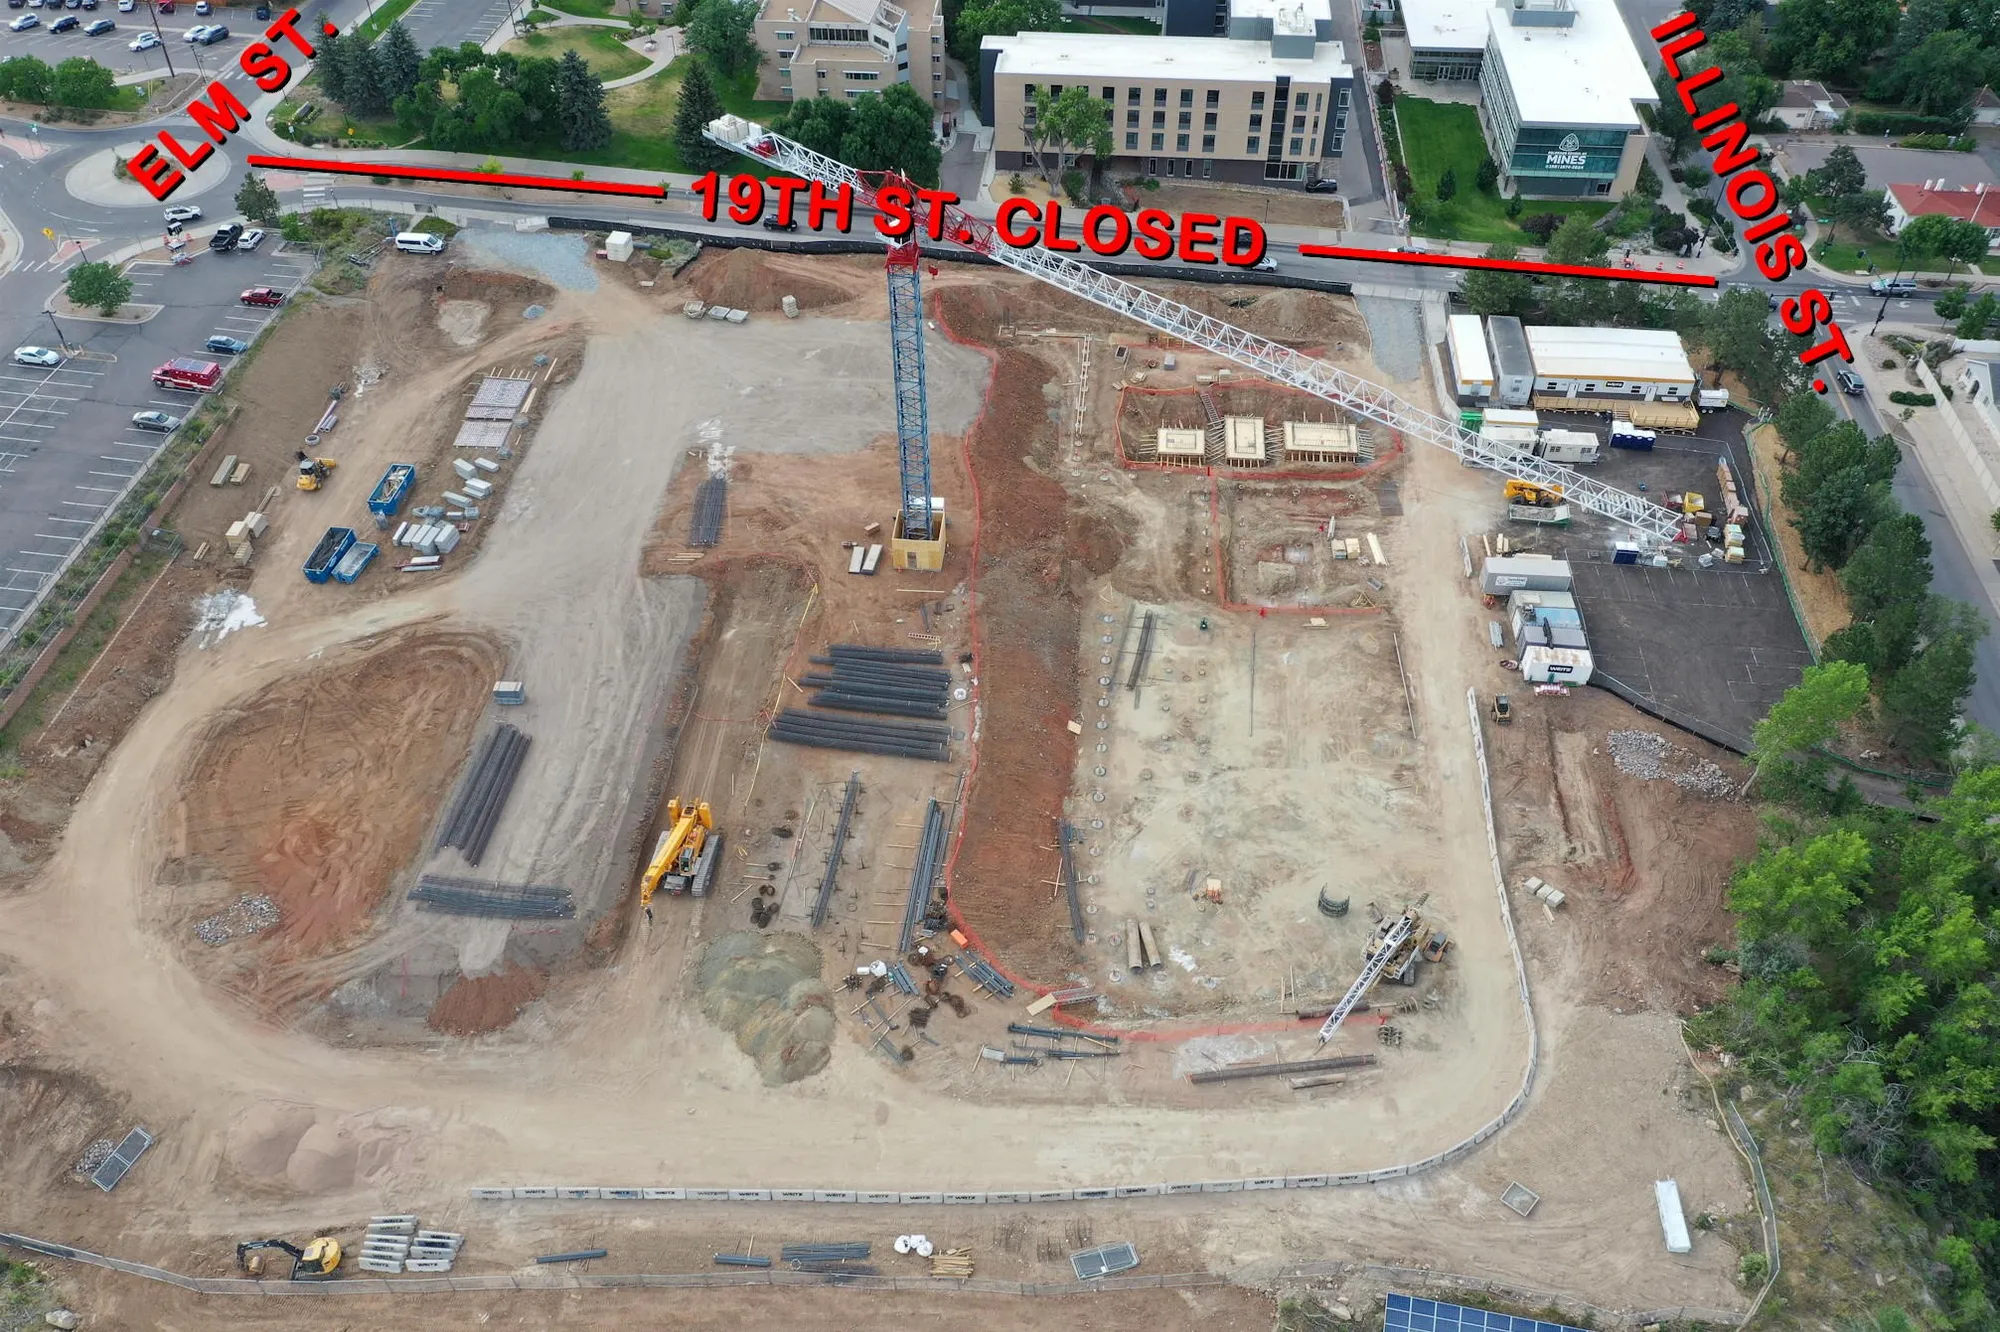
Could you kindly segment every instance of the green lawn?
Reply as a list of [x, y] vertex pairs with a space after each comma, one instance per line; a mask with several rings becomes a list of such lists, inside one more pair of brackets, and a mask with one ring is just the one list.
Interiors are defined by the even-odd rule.
[[387, 0], [374, 8], [373, 12], [358, 25], [356, 33], [363, 41], [372, 43], [414, 6], [417, 0]]
[[[1395, 120], [1401, 124], [1401, 142], [1398, 146], [1393, 126], [1385, 117], [1384, 132], [1410, 172], [1417, 196], [1425, 210], [1424, 220], [1413, 229], [1419, 234], [1442, 239], [1533, 245], [1538, 243], [1506, 216], [1507, 201], [1476, 188], [1477, 173], [1487, 154], [1475, 109], [1469, 105], [1440, 103], [1413, 97], [1398, 97]], [[1578, 213], [1594, 220], [1610, 210], [1611, 203], [1595, 200], [1523, 200], [1521, 216]], [[1447, 168], [1454, 170], [1458, 188], [1449, 204], [1436, 201], [1436, 184]]]
[[502, 49], [518, 55], [559, 59], [568, 51], [575, 50], [600, 80], [607, 82], [639, 72], [650, 63], [645, 57], [624, 47], [619, 39], [630, 34], [624, 30], [597, 28], [563, 27], [536, 33], [511, 41]]
[[[1871, 238], [1861, 242], [1837, 240], [1816, 245], [1813, 250], [1814, 258], [1834, 271], [1845, 275], [1868, 271], [1871, 262], [1879, 273], [1894, 273], [1899, 269], [1905, 273], [1960, 277], [1969, 276], [1965, 265], [1951, 264], [1927, 254], [1899, 255], [1894, 240], [1887, 238]], [[1990, 258], [1980, 266], [1985, 273], [2000, 273], [2000, 262]]]
[[[574, 161], [581, 164], [679, 172], [689, 170], [680, 160], [671, 136], [679, 85], [689, 57], [683, 56], [658, 75], [634, 85], [610, 91], [606, 96], [614, 131], [612, 143], [604, 149], [588, 153], [565, 152], [561, 149], [519, 150], [517, 155], [542, 159]], [[716, 83], [725, 110], [744, 117], [765, 121], [789, 109], [790, 103], [755, 100], [756, 74], [752, 71], [733, 79]]]
[[293, 118], [309, 103], [317, 108], [316, 114], [303, 126], [321, 141], [361, 139], [404, 147], [405, 137], [392, 116], [377, 120], [354, 118], [326, 97], [315, 72], [289, 90], [283, 101], [269, 115], [266, 122], [274, 125], [289, 125]]
[[542, 5], [577, 17], [605, 18], [624, 17], [613, 14], [613, 0], [540, 0]]

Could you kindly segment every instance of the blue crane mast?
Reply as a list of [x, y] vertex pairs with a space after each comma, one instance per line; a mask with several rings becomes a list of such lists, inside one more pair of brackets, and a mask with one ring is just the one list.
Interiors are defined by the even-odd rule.
[[907, 539], [931, 540], [936, 522], [932, 504], [932, 477], [927, 415], [924, 352], [924, 323], [919, 268], [922, 259], [916, 244], [892, 245], [887, 260], [887, 273], [901, 493], [901, 536]]

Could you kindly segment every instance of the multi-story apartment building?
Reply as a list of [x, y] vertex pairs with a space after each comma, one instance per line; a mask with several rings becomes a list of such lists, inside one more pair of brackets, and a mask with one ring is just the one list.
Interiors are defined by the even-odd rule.
[[981, 120], [992, 127], [999, 171], [1032, 169], [1036, 159], [1030, 143], [1036, 91], [1082, 86], [1111, 104], [1113, 144], [1110, 172], [1246, 183], [1306, 184], [1334, 177], [1335, 163], [1345, 149], [1350, 117], [1357, 114], [1354, 72], [1338, 43], [1322, 39], [1319, 24], [1305, 5], [1239, 1], [1237, 11], [1251, 36], [1193, 37], [1034, 33], [985, 38], [982, 44]]
[[906, 83], [932, 106], [941, 109], [946, 96], [945, 33], [940, 0], [906, 0], [900, 5], [884, 0], [764, 0], [754, 27], [755, 40], [767, 57], [760, 71], [758, 97], [767, 100], [791, 100], [803, 97], [830, 96], [854, 99], [896, 83]]

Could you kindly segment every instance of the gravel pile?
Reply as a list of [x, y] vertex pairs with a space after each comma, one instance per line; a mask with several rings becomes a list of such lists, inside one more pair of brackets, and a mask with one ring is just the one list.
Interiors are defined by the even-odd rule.
[[563, 289], [589, 292], [598, 287], [586, 238], [579, 235], [474, 230], [461, 233], [456, 242], [482, 262], [534, 274]]
[[1644, 780], [1667, 780], [1689, 792], [1710, 797], [1728, 796], [1734, 791], [1733, 782], [1717, 765], [1673, 745], [1663, 736], [1654, 733], [1631, 730], [1609, 732], [1607, 743], [1619, 771]]
[[107, 1138], [100, 1138], [90, 1143], [86, 1148], [74, 1167], [75, 1172], [86, 1174], [93, 1172], [111, 1156], [116, 1148], [116, 1142]]
[[244, 894], [223, 910], [196, 923], [193, 929], [199, 940], [210, 945], [219, 945], [234, 939], [252, 935], [275, 926], [279, 920], [279, 910], [274, 900], [267, 896]]

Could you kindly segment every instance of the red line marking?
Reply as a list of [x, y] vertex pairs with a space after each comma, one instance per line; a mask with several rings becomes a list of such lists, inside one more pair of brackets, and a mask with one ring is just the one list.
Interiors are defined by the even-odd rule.
[[262, 168], [349, 175], [380, 179], [462, 183], [663, 199], [667, 193], [667, 185], [598, 181], [418, 166], [351, 163], [338, 160], [252, 154], [247, 159], [249, 165]]
[[1343, 258], [1412, 265], [1568, 276], [1714, 289], [1719, 285], [1717, 277], [1698, 274], [1648, 272], [1644, 270], [1562, 264], [1453, 255], [1439, 255], [1347, 247], [1300, 244], [1298, 252], [1305, 256]]

